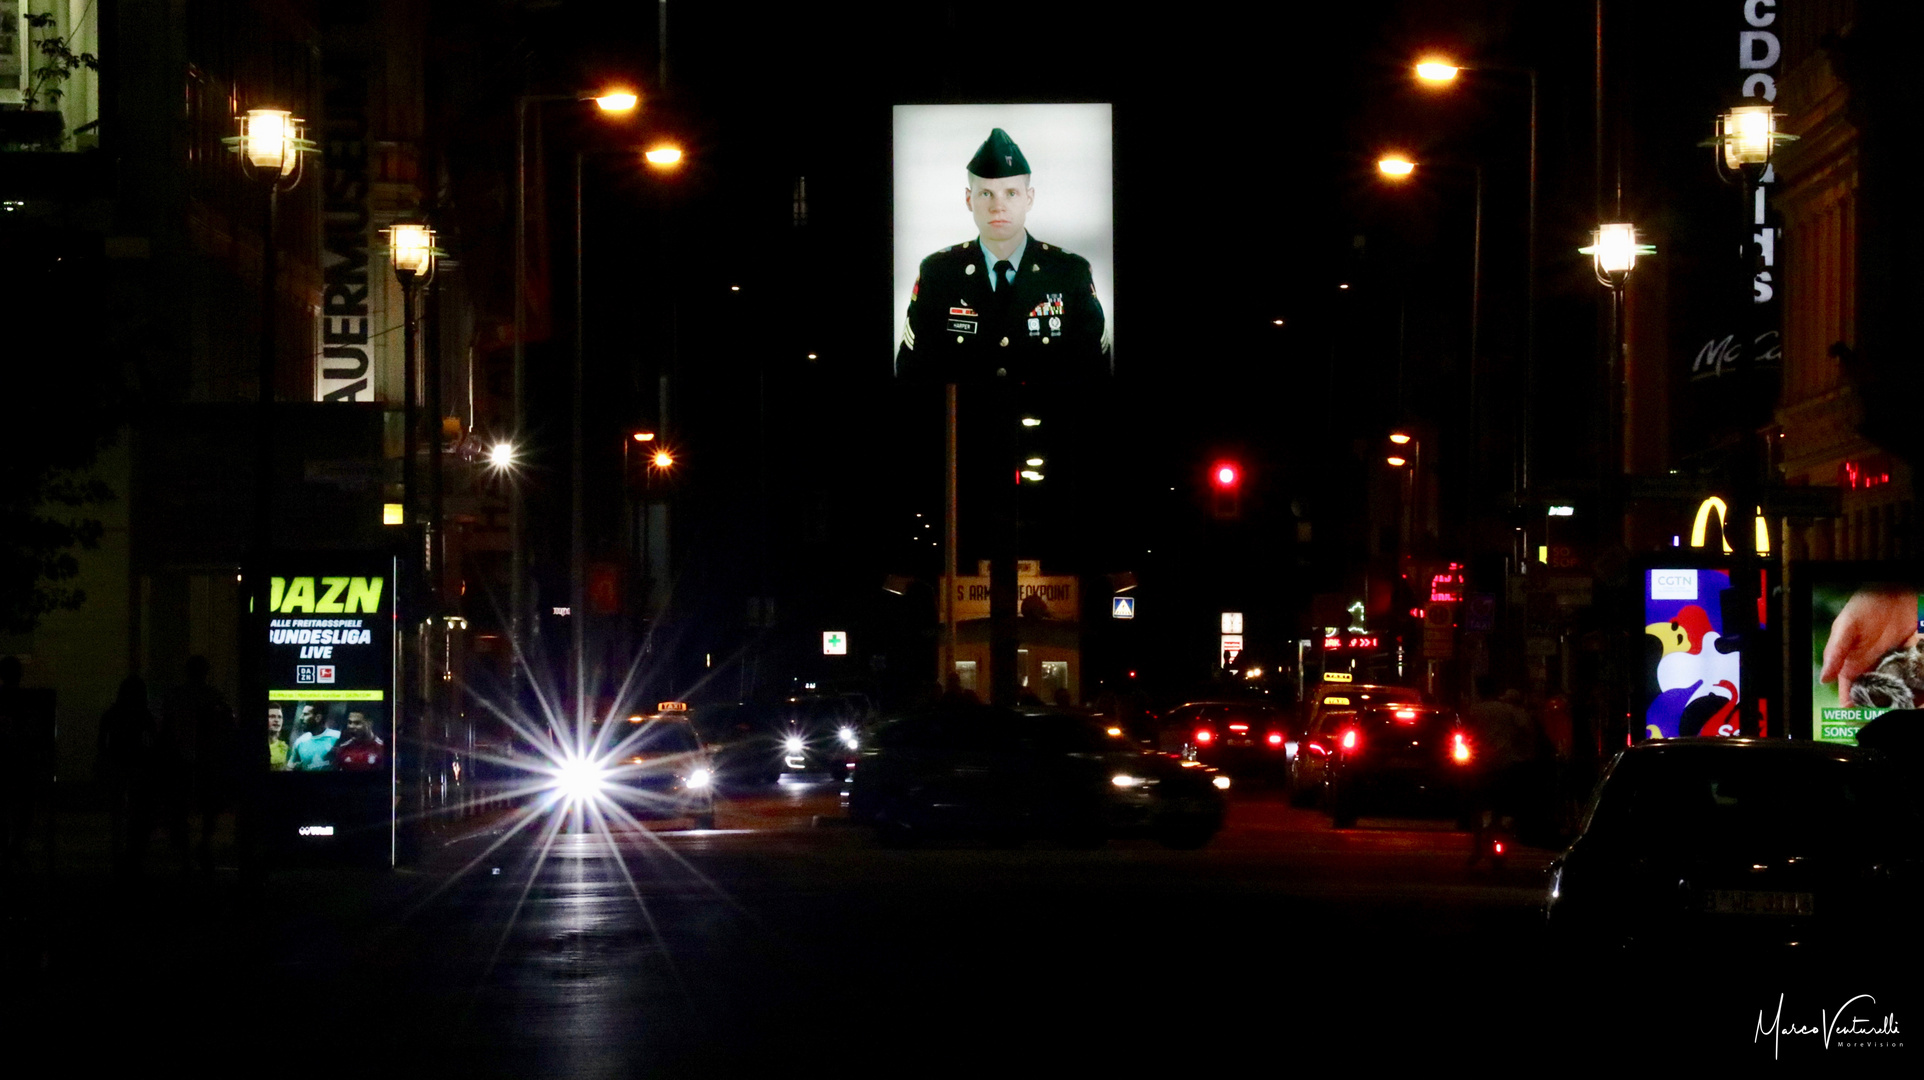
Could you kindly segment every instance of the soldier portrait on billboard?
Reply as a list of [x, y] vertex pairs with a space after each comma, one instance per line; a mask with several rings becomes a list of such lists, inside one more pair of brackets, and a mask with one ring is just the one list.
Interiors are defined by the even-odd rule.
[[1026, 222], [1038, 198], [1029, 161], [1004, 128], [994, 128], [966, 164], [963, 206], [973, 218], [975, 236], [922, 258], [909, 298], [897, 356], [897, 369], [949, 381], [969, 381], [1003, 374], [1025, 379], [1046, 379], [1093, 373], [1102, 366], [1106, 318], [1087, 259], [1029, 232]]

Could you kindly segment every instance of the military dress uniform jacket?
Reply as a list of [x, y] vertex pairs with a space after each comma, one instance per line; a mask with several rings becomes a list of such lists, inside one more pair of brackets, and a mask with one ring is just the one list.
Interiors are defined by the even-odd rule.
[[910, 300], [898, 356], [898, 369], [902, 374], [942, 381], [973, 382], [1005, 373], [1023, 381], [1047, 381], [1091, 375], [1103, 371], [1104, 312], [1095, 291], [1088, 260], [1029, 236], [1012, 285], [1000, 291], [993, 288], [979, 240], [970, 240], [924, 258]]

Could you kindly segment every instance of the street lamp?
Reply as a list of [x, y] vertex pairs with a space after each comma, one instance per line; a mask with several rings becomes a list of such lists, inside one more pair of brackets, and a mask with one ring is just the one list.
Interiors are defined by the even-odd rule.
[[1530, 488], [1531, 443], [1536, 361], [1537, 322], [1536, 317], [1537, 265], [1539, 84], [1535, 68], [1488, 65], [1464, 66], [1443, 57], [1425, 57], [1413, 68], [1419, 81], [1431, 87], [1442, 87], [1453, 83], [1461, 72], [1521, 75], [1527, 78], [1529, 94], [1527, 204], [1527, 266], [1525, 307], [1526, 337], [1524, 353], [1524, 403], [1517, 457], [1517, 472], [1512, 480], [1520, 492]]
[[[1472, 263], [1468, 351], [1469, 359], [1468, 397], [1472, 475], [1481, 476], [1482, 446], [1478, 389], [1480, 366], [1480, 322], [1482, 270], [1484, 175], [1481, 164], [1445, 163], [1444, 167], [1470, 169], [1474, 177]], [[1388, 180], [1399, 183], [1414, 175], [1418, 164], [1400, 154], [1390, 153], [1378, 159], [1378, 171]], [[1419, 68], [1444, 65], [1420, 64]], [[1450, 68], [1452, 79], [1457, 69]]]
[[[263, 628], [269, 608], [267, 557], [272, 535], [273, 426], [269, 415], [273, 401], [277, 329], [276, 312], [278, 265], [276, 237], [279, 192], [294, 187], [301, 179], [305, 157], [315, 144], [304, 138], [302, 122], [287, 110], [257, 107], [237, 118], [238, 134], [225, 141], [237, 155], [244, 176], [265, 188], [262, 234], [261, 302], [254, 465], [255, 469], [254, 510], [248, 554], [252, 559], [249, 610]], [[266, 634], [255, 634], [253, 620], [243, 621], [240, 664], [250, 717], [259, 716], [269, 693], [261, 648]], [[252, 873], [253, 800], [254, 782], [245, 785], [238, 822], [243, 872]]]
[[[1764, 244], [1770, 242], [1762, 187], [1776, 147], [1797, 137], [1777, 131], [1778, 115], [1769, 104], [1736, 106], [1718, 116], [1709, 145], [1713, 148], [1716, 170], [1725, 182], [1738, 184], [1742, 190], [1745, 212], [1746, 293], [1759, 278], [1758, 258], [1768, 258]], [[1725, 625], [1725, 638], [1735, 638], [1743, 664], [1746, 685], [1770, 685], [1775, 692], [1782, 689], [1771, 648], [1756, 648], [1762, 637], [1761, 629], [1748, 612], [1762, 610], [1761, 576], [1745, 573], [1744, 597], [1757, 603], [1739, 605], [1745, 615], [1736, 626]], [[1733, 472], [1733, 501], [1740, 507], [1756, 506], [1767, 476], [1760, 459], [1747, 453]], [[1744, 325], [1739, 337], [1746, 343], [1750, 372], [1744, 380], [1774, 401], [1777, 387], [1762, 381], [1766, 376], [1755, 356], [1757, 333], [1755, 303], [1740, 301]], [[1746, 692], [1739, 697], [1740, 731], [1748, 736], [1761, 733], [1764, 719], [1756, 695]], [[1748, 552], [1735, 556], [1747, 570], [1754, 563]]]
[[388, 237], [391, 266], [402, 289], [404, 305], [403, 331], [404, 379], [403, 502], [411, 520], [415, 499], [414, 476], [419, 424], [417, 392], [417, 321], [416, 300], [419, 292], [431, 279], [435, 270], [434, 230], [419, 222], [399, 222], [384, 231]]
[[[512, 376], [514, 409], [513, 428], [516, 438], [523, 438], [527, 429], [527, 383], [525, 357], [527, 270], [527, 114], [529, 105], [566, 101], [593, 101], [599, 111], [609, 114], [628, 114], [639, 106], [639, 97], [626, 88], [610, 88], [598, 93], [558, 94], [525, 94], [516, 96], [515, 203]], [[517, 683], [521, 677], [520, 662], [526, 606], [525, 493], [518, 484], [512, 493], [510, 528], [511, 565], [509, 635], [513, 660], [510, 679]]]

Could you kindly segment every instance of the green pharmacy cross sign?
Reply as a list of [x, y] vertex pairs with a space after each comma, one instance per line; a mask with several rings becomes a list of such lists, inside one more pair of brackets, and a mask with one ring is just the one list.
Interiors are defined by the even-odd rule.
[[848, 651], [848, 645], [846, 633], [842, 631], [824, 631], [822, 637], [822, 647], [824, 655], [846, 655]]

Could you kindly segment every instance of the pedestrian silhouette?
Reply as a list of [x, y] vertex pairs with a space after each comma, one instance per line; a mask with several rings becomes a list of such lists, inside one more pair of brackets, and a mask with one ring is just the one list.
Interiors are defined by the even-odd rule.
[[195, 854], [201, 870], [210, 873], [213, 867], [213, 841], [220, 816], [233, 800], [237, 786], [236, 766], [241, 757], [238, 746], [239, 734], [233, 711], [219, 692], [208, 684], [209, 664], [203, 656], [191, 656], [185, 664], [185, 682], [168, 694], [161, 717], [161, 744], [178, 765], [169, 779], [170, 813], [183, 816], [190, 811], [199, 817], [199, 839]]
[[137, 675], [128, 675], [120, 685], [117, 697], [102, 716], [99, 732], [96, 771], [108, 799], [112, 863], [115, 873], [126, 876], [138, 875], [144, 863], [145, 848], [155, 822], [155, 756], [159, 728], [149, 704], [145, 682]]

